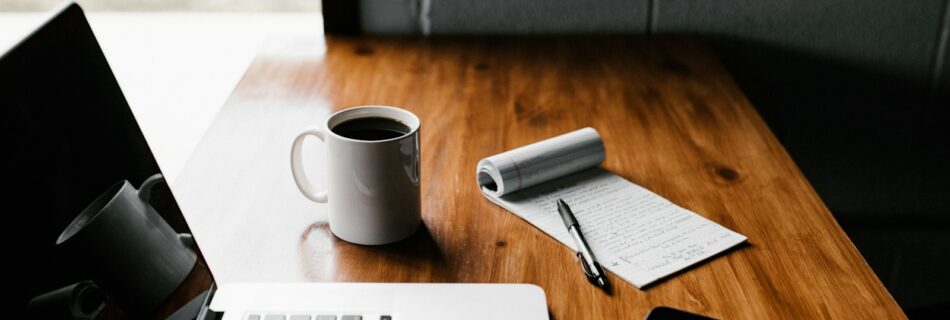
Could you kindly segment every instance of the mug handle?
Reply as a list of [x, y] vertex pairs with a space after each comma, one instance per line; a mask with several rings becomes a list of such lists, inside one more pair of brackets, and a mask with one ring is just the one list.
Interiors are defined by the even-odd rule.
[[145, 203], [149, 203], [153, 187], [157, 184], [166, 181], [161, 173], [157, 173], [146, 179], [140, 186], [138, 193], [139, 198]]
[[320, 126], [314, 126], [306, 129], [297, 135], [293, 143], [291, 154], [291, 169], [294, 180], [300, 192], [309, 199], [315, 202], [322, 203], [327, 203], [327, 190], [316, 191], [307, 178], [302, 163], [302, 149], [304, 140], [306, 136], [315, 136], [325, 143], [325, 135]]
[[[165, 181], [163, 174], [157, 173], [145, 180], [140, 186], [138, 193], [139, 198], [146, 203], [150, 203], [150, 199], [152, 192], [154, 186]], [[178, 236], [179, 240], [190, 250], [195, 251], [196, 245], [193, 236], [189, 233], [179, 233]]]

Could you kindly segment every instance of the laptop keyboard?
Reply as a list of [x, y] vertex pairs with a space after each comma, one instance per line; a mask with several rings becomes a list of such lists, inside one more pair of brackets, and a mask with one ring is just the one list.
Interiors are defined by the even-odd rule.
[[392, 316], [388, 315], [375, 315], [345, 314], [341, 315], [335, 314], [322, 314], [318, 313], [314, 314], [289, 313], [285, 314], [281, 313], [253, 313], [246, 316], [245, 320], [393, 320]]

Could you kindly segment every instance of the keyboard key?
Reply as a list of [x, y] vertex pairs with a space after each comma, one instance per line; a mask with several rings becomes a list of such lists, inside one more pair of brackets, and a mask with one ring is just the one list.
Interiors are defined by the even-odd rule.
[[314, 320], [337, 320], [337, 316], [335, 315], [317, 315], [316, 319]]
[[247, 320], [261, 320], [261, 316], [256, 314], [251, 314], [253, 315], [248, 315]]
[[309, 315], [292, 315], [290, 318], [290, 320], [311, 320], [311, 316]]
[[380, 320], [392, 320], [392, 317], [388, 315], [382, 315], [380, 318]]
[[265, 320], [286, 320], [286, 315], [267, 315], [265, 318]]
[[342, 320], [362, 320], [362, 316], [360, 315], [343, 315], [341, 319]]

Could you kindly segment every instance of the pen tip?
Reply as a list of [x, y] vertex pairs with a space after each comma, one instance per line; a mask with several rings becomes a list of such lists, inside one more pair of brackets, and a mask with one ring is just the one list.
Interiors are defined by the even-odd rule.
[[613, 295], [613, 289], [610, 285], [606, 280], [607, 279], [601, 279], [598, 281], [600, 285], [599, 287], [608, 295]]

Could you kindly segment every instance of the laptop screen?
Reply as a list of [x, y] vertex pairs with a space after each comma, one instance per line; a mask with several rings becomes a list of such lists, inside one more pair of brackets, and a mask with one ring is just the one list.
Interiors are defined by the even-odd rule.
[[0, 109], [2, 115], [5, 188], [2, 201], [6, 204], [5, 243], [14, 252], [7, 264], [16, 286], [7, 293], [12, 295], [16, 312], [44, 319], [123, 318], [166, 317], [176, 312], [210, 286], [212, 279], [196, 247], [174, 198], [80, 8], [70, 3], [27, 38], [0, 57]]

